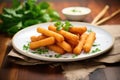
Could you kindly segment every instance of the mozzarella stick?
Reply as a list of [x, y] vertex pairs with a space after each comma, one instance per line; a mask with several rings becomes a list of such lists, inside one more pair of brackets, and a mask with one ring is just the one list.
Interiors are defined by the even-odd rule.
[[57, 45], [64, 49], [66, 52], [72, 52], [72, 48], [70, 44], [69, 44], [65, 41], [64, 41], [60, 43], [57, 43]]
[[80, 37], [76, 35], [66, 31], [62, 30], [57, 31], [55, 26], [53, 25], [49, 25], [48, 29], [53, 31], [57, 32], [65, 37], [65, 38], [74, 42], [78, 42], [79, 38]]
[[65, 41], [68, 42], [71, 46], [73, 48], [78, 44], [79, 40], [75, 42], [74, 42], [70, 40], [65, 39], [67, 40]]
[[55, 38], [56, 40], [56, 41], [60, 42], [64, 41], [64, 37], [61, 35], [57, 33], [43, 28], [39, 27], [37, 28], [37, 32], [41, 33], [46, 36], [51, 36]]
[[30, 49], [34, 49], [45, 46], [50, 45], [55, 43], [55, 41], [54, 37], [49, 37], [38, 41], [32, 42], [30, 44]]
[[89, 33], [88, 37], [83, 47], [84, 52], [88, 53], [91, 49], [95, 39], [96, 39], [96, 35], [95, 37], [96, 34], [94, 32], [90, 32], [92, 33]]
[[84, 33], [81, 35], [81, 38], [77, 46], [73, 49], [73, 53], [76, 54], [80, 54], [81, 50], [82, 51], [84, 43], [85, 43], [88, 36], [88, 34]]
[[87, 29], [84, 25], [84, 27], [71, 27], [69, 30], [71, 33], [80, 34], [80, 35], [86, 31], [87, 31]]
[[49, 49], [54, 51], [60, 54], [64, 54], [65, 52], [62, 48], [55, 44], [47, 46], [48, 48]]
[[38, 36], [31, 36], [30, 40], [31, 38], [31, 42], [33, 42], [43, 39], [44, 39], [48, 36], [40, 35]]

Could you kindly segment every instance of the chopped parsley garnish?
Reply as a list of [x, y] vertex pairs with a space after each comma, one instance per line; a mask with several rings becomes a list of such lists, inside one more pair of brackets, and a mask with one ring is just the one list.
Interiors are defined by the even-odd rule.
[[100, 46], [100, 44], [95, 44], [95, 43], [92, 45], [93, 47]]
[[78, 56], [79, 55], [75, 54], [71, 57], [74, 58]]
[[65, 21], [65, 25], [64, 23], [63, 28], [65, 31], [69, 31], [69, 28], [73, 26], [72, 25], [69, 21]]
[[26, 44], [28, 45], [23, 45], [23, 50], [28, 50], [29, 48], [30, 43]]
[[56, 59], [57, 58], [61, 57], [61, 54], [55, 54]]
[[91, 30], [93, 29], [90, 29], [86, 31], [89, 33], [94, 31]]
[[96, 50], [92, 50], [92, 53], [95, 53], [101, 51], [99, 48], [94, 49]]
[[39, 48], [37, 49], [31, 53], [43, 54], [49, 51], [47, 50], [49, 49], [41, 49]]
[[[34, 53], [35, 55], [35, 53], [39, 54], [43, 54], [49, 51], [47, 50], [49, 49], [42, 48], [44, 49], [39, 48], [31, 52]], [[26, 51], [30, 49], [30, 42], [27, 43], [29, 44], [23, 45], [23, 50], [27, 50]]]
[[75, 12], [82, 12], [79, 10], [73, 9], [70, 11]]
[[72, 25], [69, 21], [65, 21], [65, 23], [60, 22], [62, 21], [57, 21], [54, 25], [58, 28], [56, 28], [58, 32], [60, 30], [63, 29], [66, 31], [69, 31], [69, 28], [73, 26]]
[[58, 21], [54, 24], [57, 28], [56, 27], [57, 31], [61, 30], [63, 25], [64, 24], [60, 21]]
[[72, 12], [77, 12], [77, 10], [73, 9]]
[[49, 55], [49, 57], [53, 57], [53, 55]]

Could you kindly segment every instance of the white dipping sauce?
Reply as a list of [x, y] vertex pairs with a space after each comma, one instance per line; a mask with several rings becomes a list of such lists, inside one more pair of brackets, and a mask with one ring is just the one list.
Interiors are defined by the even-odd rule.
[[62, 11], [66, 14], [75, 15], [82, 15], [90, 13], [92, 11], [90, 9], [83, 7], [68, 7], [70, 8], [66, 8]]

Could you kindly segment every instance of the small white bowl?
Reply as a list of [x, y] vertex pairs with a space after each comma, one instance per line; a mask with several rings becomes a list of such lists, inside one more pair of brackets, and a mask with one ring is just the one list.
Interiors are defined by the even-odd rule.
[[64, 8], [62, 11], [62, 12], [66, 17], [68, 20], [83, 20], [87, 15], [91, 13], [91, 9], [86, 7], [66, 7], [68, 8]]

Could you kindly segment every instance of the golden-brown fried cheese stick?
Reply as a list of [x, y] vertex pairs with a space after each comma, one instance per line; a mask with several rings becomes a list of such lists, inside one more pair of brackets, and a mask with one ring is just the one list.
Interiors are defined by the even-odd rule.
[[69, 31], [72, 33], [79, 34], [80, 34], [80, 35], [86, 31], [87, 31], [87, 27], [83, 26], [84, 27], [70, 27]]
[[35, 49], [41, 47], [50, 45], [55, 43], [55, 38], [53, 37], [49, 37], [38, 41], [32, 42], [30, 44], [30, 49]]
[[78, 44], [79, 40], [75, 42], [74, 42], [70, 40], [67, 40], [66, 38], [66, 42], [70, 44], [73, 49], [77, 44]]
[[57, 45], [55, 44], [47, 46], [48, 48], [49, 49], [56, 52], [60, 54], [64, 54], [65, 53], [64, 49], [63, 49]]
[[87, 33], [83, 33], [81, 36], [80, 40], [77, 46], [73, 49], [73, 53], [76, 54], [80, 54], [83, 48], [83, 46], [85, 43], [88, 36], [88, 34]]
[[96, 38], [96, 36], [95, 32], [90, 32], [92, 33], [89, 33], [88, 37], [83, 47], [84, 52], [88, 53], [91, 49], [94, 42]]
[[43, 39], [47, 37], [48, 36], [40, 35], [38, 36], [31, 36], [30, 40], [31, 38], [31, 42], [37, 41]]
[[62, 30], [57, 31], [55, 26], [53, 25], [49, 25], [48, 29], [53, 31], [57, 32], [65, 37], [65, 38], [74, 42], [78, 42], [79, 38], [80, 37], [76, 35], [66, 31]]
[[84, 33], [80, 36], [80, 40], [84, 40], [84, 42], [85, 40], [84, 45], [89, 34], [88, 33]]
[[61, 35], [53, 31], [48, 30], [40, 27], [38, 27], [37, 30], [37, 32], [41, 33], [46, 36], [51, 36], [55, 38], [56, 40], [56, 41], [60, 42], [64, 41], [64, 37]]
[[64, 49], [66, 52], [72, 52], [72, 48], [70, 44], [69, 44], [65, 41], [64, 41], [60, 43], [57, 43], [57, 45]]

